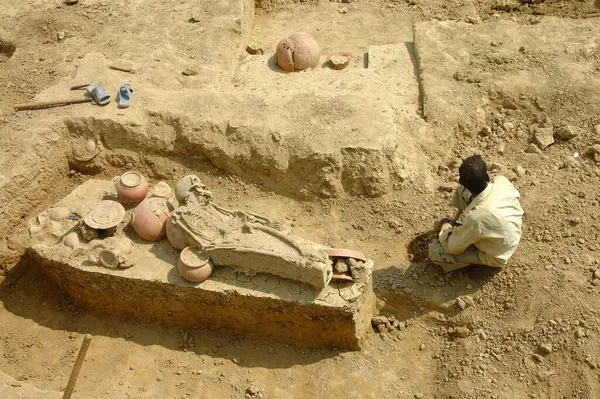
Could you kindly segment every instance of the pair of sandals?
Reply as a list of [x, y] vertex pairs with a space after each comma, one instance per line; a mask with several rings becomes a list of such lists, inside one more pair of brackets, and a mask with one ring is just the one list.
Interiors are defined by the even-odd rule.
[[[110, 97], [98, 84], [93, 84], [86, 87], [86, 92], [92, 99], [95, 104], [104, 106], [110, 102]], [[131, 104], [134, 94], [134, 90], [131, 84], [125, 84], [120, 87], [117, 100], [118, 108], [128, 108]]]

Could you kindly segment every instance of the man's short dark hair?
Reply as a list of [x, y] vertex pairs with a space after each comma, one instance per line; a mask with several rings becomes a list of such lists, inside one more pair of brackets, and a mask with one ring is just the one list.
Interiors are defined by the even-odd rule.
[[480, 155], [473, 155], [463, 160], [463, 161], [459, 169], [459, 183], [469, 190], [472, 194], [476, 195], [484, 191], [487, 186], [489, 179], [487, 172], [487, 168], [486, 164]]

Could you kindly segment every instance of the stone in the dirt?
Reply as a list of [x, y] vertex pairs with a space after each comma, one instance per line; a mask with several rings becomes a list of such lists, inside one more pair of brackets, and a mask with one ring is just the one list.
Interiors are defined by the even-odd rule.
[[349, 270], [348, 265], [344, 260], [337, 260], [335, 264], [334, 265], [334, 270], [338, 273], [345, 273]]
[[374, 326], [383, 325], [381, 324], [385, 325], [387, 323], [389, 323], [389, 319], [385, 316], [374, 316], [371, 321]]
[[60, 43], [61, 42], [65, 39], [66, 35], [64, 31], [59, 31], [57, 35], [57, 39]]
[[596, 162], [600, 161], [600, 144], [596, 144], [591, 146], [587, 149], [586, 154], [587, 155], [594, 159]]
[[564, 140], [568, 140], [578, 136], [580, 134], [579, 133], [578, 129], [572, 126], [568, 125], [564, 125], [555, 130], [553, 133], [554, 138]]
[[192, 13], [188, 21], [192, 23], [197, 23], [202, 21], [196, 13]]
[[580, 327], [578, 327], [575, 332], [575, 336], [577, 339], [582, 338], [586, 336], [586, 333], [584, 329]]
[[460, 338], [465, 338], [469, 336], [470, 334], [470, 329], [464, 326], [460, 326], [455, 329], [455, 335]]
[[441, 184], [438, 188], [439, 190], [445, 192], [454, 192], [456, 189], [458, 185], [456, 182], [449, 182]]
[[524, 177], [526, 173], [525, 169], [520, 165], [517, 165], [514, 170], [518, 177]]
[[543, 357], [541, 355], [537, 354], [533, 354], [532, 356], [534, 360], [538, 362], [539, 363], [543, 362]]
[[538, 353], [544, 356], [548, 355], [548, 354], [552, 353], [553, 347], [552, 349], [552, 344], [548, 343], [543, 343], [538, 346]]
[[344, 14], [348, 13], [348, 8], [346, 7], [340, 7], [342, 8], [338, 9], [338, 11], [340, 14]]
[[474, 302], [471, 296], [467, 295], [462, 297], [457, 298], [456, 303], [457, 307], [461, 310], [464, 310], [472, 306], [473, 306]]
[[526, 150], [524, 151], [527, 153], [533, 153], [538, 154], [542, 152], [540, 148], [534, 143], [530, 143]]
[[64, 0], [64, 4], [69, 5], [73, 5], [78, 3], [78, 0]]
[[507, 131], [512, 131], [514, 128], [515, 127], [513, 123], [511, 122], [506, 122], [503, 124], [503, 128]]
[[534, 135], [534, 139], [535, 143], [540, 149], [544, 149], [554, 143], [553, 128], [536, 128]]
[[246, 398], [262, 398], [264, 397], [264, 393], [258, 388], [254, 386], [251, 386], [246, 389]]
[[193, 76], [198, 74], [198, 71], [192, 68], [187, 68], [182, 71], [182, 75], [187, 76]]
[[600, 280], [600, 269], [596, 269], [598, 270], [595, 270], [593, 274], [593, 278], [597, 280]]
[[505, 150], [505, 144], [504, 142], [500, 142], [497, 147], [497, 152], [500, 154], [504, 154]]
[[519, 7], [519, 4], [514, 0], [496, 0], [496, 1], [493, 7], [496, 10], [506, 11], [507, 12], [515, 10]]

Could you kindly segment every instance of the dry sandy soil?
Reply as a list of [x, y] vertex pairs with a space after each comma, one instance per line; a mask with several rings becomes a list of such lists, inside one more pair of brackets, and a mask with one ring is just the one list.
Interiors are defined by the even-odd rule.
[[[258, 0], [255, 19], [239, 21], [237, 16], [254, 12], [240, 2], [81, 1], [76, 6], [65, 6], [58, 0], [0, 1], [0, 198], [3, 202], [0, 253], [4, 273], [0, 279], [0, 391], [3, 397], [28, 398], [61, 397], [84, 334], [94, 336], [76, 388], [76, 397], [225, 398], [599, 398], [600, 394], [600, 147], [600, 64], [600, 3], [596, 0], [409, 0], [321, 2], [313, 1]], [[287, 221], [298, 235], [333, 246], [359, 249], [375, 261], [374, 282], [378, 313], [398, 319], [400, 328], [372, 333], [359, 353], [330, 349], [316, 350], [232, 336], [226, 331], [167, 328], [95, 314], [77, 306], [23, 256], [27, 246], [26, 221], [92, 175], [109, 178], [135, 166], [155, 182], [162, 179], [171, 183], [193, 170], [223, 202]], [[403, 159], [416, 168], [404, 178], [390, 173], [384, 190], [313, 190], [294, 193], [290, 181], [254, 177], [234, 150], [181, 159], [172, 153], [152, 152], [124, 141], [91, 169], [71, 163], [64, 150], [75, 133], [64, 128], [46, 129], [62, 117], [77, 118], [84, 106], [15, 113], [12, 105], [47, 96], [94, 69], [89, 64], [100, 52], [106, 60], [128, 61], [140, 69], [139, 75], [103, 75], [110, 83], [128, 78], [140, 89], [127, 123], [141, 121], [156, 102], [172, 103], [172, 97], [208, 90], [238, 101], [250, 92], [265, 99], [265, 103], [249, 105], [250, 113], [273, 106], [261, 91], [260, 69], [250, 62], [236, 38], [263, 43], [269, 53], [283, 32], [304, 27], [319, 37], [324, 53], [344, 45], [360, 57], [372, 46], [413, 43], [418, 49], [409, 51], [417, 67], [400, 76], [394, 89], [382, 81], [377, 89], [355, 64], [357, 81], [335, 81], [335, 90], [364, 91], [366, 105], [416, 92], [392, 107], [396, 126], [423, 130], [402, 136], [415, 152]], [[453, 213], [448, 202], [457, 177], [457, 159], [475, 152], [483, 154], [496, 173], [507, 175], [520, 190], [526, 215], [522, 244], [508, 267], [500, 272], [476, 267], [445, 275], [421, 256], [432, 220]], [[564, 125], [574, 126], [578, 136], [557, 142], [540, 152], [531, 146], [536, 136]], [[320, 91], [328, 91], [326, 72], [315, 72]], [[272, 69], [267, 88], [287, 83]], [[323, 120], [338, 107], [317, 109]], [[182, 76], [184, 68], [196, 69], [197, 76]], [[106, 110], [88, 117], [106, 118]], [[371, 115], [373, 122], [380, 117], [379, 109]], [[192, 13], [200, 22], [188, 22]], [[298, 75], [308, 83], [311, 75]], [[164, 96], [150, 101], [152, 93]]]

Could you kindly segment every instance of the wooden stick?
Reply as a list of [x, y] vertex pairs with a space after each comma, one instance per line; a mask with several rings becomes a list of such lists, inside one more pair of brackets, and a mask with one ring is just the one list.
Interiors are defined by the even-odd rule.
[[83, 85], [79, 85], [73, 86], [69, 89], [71, 90], [76, 90], [84, 88], [90, 85], [91, 84], [81, 84]]
[[15, 111], [28, 110], [50, 107], [63, 106], [72, 104], [76, 104], [90, 102], [93, 100], [90, 98], [76, 98], [78, 99], [63, 100], [59, 100], [47, 101], [31, 103], [22, 104], [18, 104], [14, 106]]
[[109, 68], [114, 70], [131, 73], [134, 74], [135, 72], [135, 70], [131, 68], [128, 68], [114, 65], [110, 65]]
[[91, 334], [85, 334], [80, 350], [68, 382], [68, 384], [65, 390], [62, 399], [69, 399], [72, 394], [81, 368], [92, 338]]

